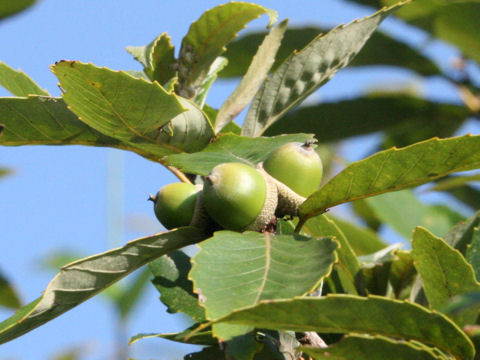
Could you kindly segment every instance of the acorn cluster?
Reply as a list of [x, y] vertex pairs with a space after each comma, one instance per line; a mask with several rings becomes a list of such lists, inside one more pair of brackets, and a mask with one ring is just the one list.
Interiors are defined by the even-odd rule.
[[277, 218], [297, 215], [299, 207], [307, 197], [317, 190], [320, 185], [323, 170], [321, 160], [310, 142], [303, 143], [293, 142], [279, 147], [270, 153], [264, 162], [259, 164], [254, 168], [242, 163], [232, 162], [219, 164], [205, 177], [203, 186], [184, 183], [172, 183], [159, 190], [156, 196], [149, 196], [154, 203], [154, 212], [159, 221], [168, 229], [191, 225], [211, 231], [221, 229], [240, 231], [250, 230], [255, 231], [264, 231], [274, 227]]

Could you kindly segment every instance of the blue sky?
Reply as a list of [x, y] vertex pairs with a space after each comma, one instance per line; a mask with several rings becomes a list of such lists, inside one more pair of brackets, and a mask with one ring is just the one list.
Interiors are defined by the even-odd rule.
[[[0, 166], [7, 166], [16, 172], [10, 177], [0, 180], [0, 217], [1, 235], [0, 269], [12, 280], [25, 302], [36, 299], [54, 275], [42, 269], [41, 260], [53, 252], [65, 249], [88, 255], [101, 252], [135, 238], [162, 230], [154, 218], [151, 204], [146, 201], [147, 196], [175, 179], [166, 169], [137, 155], [113, 150], [85, 147], [59, 147], [32, 146], [14, 148], [0, 147]], [[217, 1], [193, 1], [179, 0], [172, 2], [147, 0], [140, 2], [122, 0], [86, 1], [43, 0], [30, 10], [0, 23], [0, 59], [13, 67], [22, 69], [52, 94], [59, 95], [56, 79], [48, 66], [61, 59], [78, 60], [115, 69], [142, 69], [124, 49], [128, 45], [145, 45], [162, 32], [169, 32], [177, 48], [189, 25], [207, 9], [223, 2]], [[57, 351], [73, 346], [86, 346], [86, 359], [107, 359], [114, 341], [114, 315], [105, 300], [92, 299], [33, 332], [0, 347], [0, 360], [27, 359], [46, 359]], [[414, 82], [429, 96], [454, 102], [460, 101], [452, 88], [436, 78], [423, 85], [409, 72], [389, 69], [353, 71], [348, 69], [342, 71], [315, 96], [325, 99], [355, 95], [375, 83]], [[290, 26], [307, 24], [336, 25], [372, 13], [369, 9], [338, 0], [306, 1], [257, 1], [262, 5], [278, 10], [281, 18], [290, 17]], [[129, 336], [141, 332], [171, 332], [183, 329], [186, 323], [182, 315], [168, 315], [158, 299], [158, 294], [151, 286], [129, 326]], [[132, 357], [139, 359], [180, 359], [187, 349], [176, 344], [153, 339], [137, 343], [131, 347]], [[409, 29], [397, 21], [387, 20], [384, 29], [420, 47], [426, 39], [425, 35]], [[235, 81], [216, 84], [207, 102], [218, 107], [234, 88]], [[433, 42], [425, 49], [445, 67], [448, 62], [455, 53], [450, 47]], [[368, 146], [368, 137], [354, 141], [355, 151], [348, 150], [344, 152], [353, 159]], [[107, 210], [110, 206], [110, 215], [121, 222], [113, 231], [107, 229]], [[247, 27], [247, 31], [266, 27], [267, 20], [265, 16]], [[11, 315], [8, 311], [0, 310], [0, 319]], [[114, 170], [107, 171], [107, 163], [114, 164]], [[1, 88], [0, 96], [9, 96]], [[108, 187], [110, 203], [106, 202]]]

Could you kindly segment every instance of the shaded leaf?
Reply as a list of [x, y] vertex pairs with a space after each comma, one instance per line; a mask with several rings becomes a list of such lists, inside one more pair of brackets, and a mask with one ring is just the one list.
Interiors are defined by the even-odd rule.
[[198, 228], [186, 227], [176, 230], [132, 241], [128, 243], [123, 247], [76, 261], [65, 266], [60, 271], [49, 284], [40, 298], [22, 308], [11, 317], [0, 323], [0, 345], [24, 334], [64, 313], [105, 289], [141, 266], [170, 251], [199, 241], [203, 239]]
[[130, 46], [125, 49], [144, 66], [144, 71], [151, 81], [157, 80], [162, 85], [166, 83], [175, 76], [175, 70], [174, 66], [176, 61], [174, 54], [174, 47], [171, 43], [171, 37], [166, 33], [162, 33], [154, 40], [149, 44], [145, 46]]
[[480, 191], [475, 187], [469, 184], [471, 183], [480, 181], [480, 174], [473, 174], [475, 175], [457, 176], [451, 176], [441, 180], [437, 181], [433, 186], [428, 189], [428, 191], [441, 191], [446, 192], [450, 194], [474, 210], [480, 209]]
[[438, 181], [434, 184], [427, 190], [432, 191], [444, 191], [452, 189], [458, 187], [462, 186], [471, 182], [480, 182], [480, 174], [472, 174], [474, 175], [454, 176], [450, 176], [445, 178]]
[[203, 85], [208, 72], [214, 60], [224, 52], [226, 44], [235, 38], [236, 34], [245, 27], [247, 23], [264, 14], [270, 15], [270, 25], [276, 21], [276, 12], [252, 3], [238, 2], [231, 2], [226, 4], [220, 5], [206, 11], [199, 19], [192, 23], [188, 32], [182, 41], [179, 59], [179, 82], [178, 93], [187, 98], [191, 97], [189, 88], [193, 87], [193, 96], [197, 89]]
[[243, 335], [237, 336], [224, 343], [225, 355], [225, 359], [244, 360], [253, 360], [256, 354], [262, 350], [263, 344], [257, 340], [253, 331]]
[[[404, 43], [393, 38], [384, 33], [377, 31], [371, 37], [364, 47], [348, 66], [372, 66], [381, 65], [403, 67], [425, 76], [439, 75], [441, 72], [437, 65], [428, 58], [424, 56], [417, 50]], [[248, 34], [230, 43], [224, 56], [230, 59], [229, 64], [222, 72], [219, 76], [227, 78], [243, 76], [247, 69], [251, 59], [254, 55], [258, 47], [267, 33], [262, 31]], [[300, 50], [306, 46], [317, 36], [322, 33], [328, 33], [327, 29], [309, 26], [295, 28], [289, 28], [286, 32], [275, 61], [272, 70], [276, 70], [286, 58], [294, 51]]]
[[[476, 282], [474, 271], [471, 265], [467, 263], [463, 256], [459, 251], [452, 248], [443, 240], [435, 236], [423, 228], [417, 227], [414, 233], [412, 243], [414, 263], [417, 270], [422, 280], [424, 290], [431, 308], [438, 310], [442, 309], [454, 296], [477, 291], [480, 291], [480, 283]], [[464, 313], [460, 316], [454, 316], [455, 320], [459, 325], [474, 324], [480, 305], [479, 308]]]
[[480, 40], [477, 35], [480, 31], [480, 23], [478, 20], [480, 17], [480, 3], [476, 2], [460, 2], [447, 4], [436, 9], [434, 24], [434, 35], [456, 46], [467, 56], [480, 63]]
[[309, 220], [303, 227], [303, 231], [310, 235], [317, 237], [331, 237], [336, 239], [340, 245], [337, 251], [339, 262], [337, 269], [343, 288], [348, 292], [354, 294], [358, 294], [356, 286], [356, 277], [361, 268], [356, 256], [349, 243], [348, 239], [337, 225], [336, 222], [326, 215], [320, 215]]
[[196, 324], [182, 332], [175, 333], [155, 334], [139, 334], [131, 338], [129, 342], [130, 345], [140, 340], [151, 338], [160, 338], [169, 340], [181, 343], [185, 343], [199, 345], [215, 345], [219, 342], [214, 338], [211, 330], [209, 329], [200, 331], [193, 333], [191, 332], [199, 326]]
[[117, 308], [119, 312], [121, 319], [126, 320], [131, 314], [135, 306], [139, 303], [140, 298], [143, 294], [147, 284], [150, 279], [151, 274], [149, 270], [145, 268], [136, 275], [136, 277], [131, 280], [125, 285], [121, 287], [119, 291], [115, 295], [114, 300]]
[[[464, 122], [471, 113], [466, 107], [457, 105], [440, 103], [405, 95], [380, 95], [376, 96], [363, 97], [302, 107], [285, 115], [265, 131], [265, 135], [274, 135], [284, 133], [299, 132], [314, 133], [319, 142], [331, 142], [354, 136], [387, 130], [398, 138], [406, 134], [415, 133], [415, 142], [436, 136], [442, 137], [451, 136], [456, 129]], [[408, 145], [412, 143], [403, 144], [397, 143], [391, 145]]]
[[403, 244], [396, 243], [389, 246], [374, 253], [366, 255], [360, 256], [358, 258], [359, 263], [363, 269], [369, 269], [373, 268], [377, 266], [381, 266], [387, 263], [393, 262], [396, 258], [396, 253]]
[[21, 301], [19, 296], [14, 288], [5, 276], [0, 272], [0, 306], [12, 309], [17, 309], [22, 306]]
[[413, 257], [410, 251], [399, 250], [395, 252], [396, 258], [392, 263], [390, 270], [389, 278], [390, 284], [391, 284], [396, 298], [403, 298], [407, 296], [407, 294], [403, 294], [403, 291], [413, 285], [415, 279], [416, 271], [413, 261]]
[[476, 227], [473, 231], [472, 240], [467, 248], [465, 257], [467, 261], [471, 264], [473, 269], [475, 273], [475, 279], [478, 281], [480, 278], [480, 229]]
[[203, 175], [207, 175], [213, 167], [221, 163], [228, 162], [242, 162], [249, 165], [254, 165], [264, 161], [270, 152], [276, 148], [288, 142], [304, 142], [312, 139], [312, 135], [302, 134], [298, 134], [286, 135], [269, 138], [253, 138], [244, 137], [232, 134], [225, 134], [217, 137], [215, 141], [207, 146], [201, 152], [190, 154], [177, 154], [166, 157], [166, 164], [174, 166], [187, 173]]
[[[445, 316], [437, 312], [433, 312], [417, 304], [377, 296], [361, 297], [350, 295], [328, 295], [321, 298], [313, 298], [309, 297], [286, 300], [274, 300], [262, 303], [252, 307], [236, 311], [218, 320], [230, 324], [243, 324], [263, 328], [284, 329], [298, 331], [310, 331], [340, 333], [349, 333], [381, 335], [398, 339], [413, 340], [437, 347], [452, 354], [458, 358], [473, 359], [474, 353], [473, 345], [464, 332]], [[415, 321], [405, 321], [405, 319], [415, 319]]]
[[15, 70], [4, 63], [5, 62], [0, 61], [0, 85], [3, 87], [15, 96], [23, 97], [27, 97], [29, 95], [42, 95], [49, 96], [49, 94], [46, 90], [42, 89], [29, 77], [21, 70]]
[[0, 0], [0, 19], [2, 19], [6, 17], [11, 16], [24, 10], [33, 5], [36, 1], [37, 0]]
[[198, 296], [193, 293], [193, 284], [188, 278], [188, 274], [191, 268], [190, 257], [181, 251], [174, 251], [150, 263], [149, 266], [151, 272], [154, 276], [153, 283], [161, 295], [160, 299], [168, 308], [169, 313], [183, 312], [191, 317], [194, 321], [201, 322], [205, 320], [205, 310], [198, 304]]
[[438, 236], [443, 236], [456, 224], [463, 219], [463, 216], [445, 206], [437, 205], [427, 205], [419, 201], [411, 190], [405, 190], [397, 192], [390, 193], [366, 199], [367, 203], [381, 221], [389, 225], [400, 234], [409, 240], [416, 225], [425, 227]]
[[251, 136], [261, 136], [266, 129], [293, 107], [301, 102], [309, 95], [332, 77], [338, 70], [347, 65], [360, 50], [385, 17], [402, 5], [400, 4], [390, 8], [382, 10], [370, 16], [343, 26], [336, 27], [324, 36], [318, 36], [306, 47], [287, 58], [279, 68], [266, 80], [261, 88], [257, 93], [247, 114], [242, 130], [242, 135]]
[[468, 219], [464, 221], [459, 223], [445, 235], [444, 239], [449, 245], [463, 253], [465, 253], [467, 246], [471, 243], [473, 236], [475, 228], [479, 225], [480, 221], [480, 211], [477, 211], [473, 216]]
[[215, 125], [215, 132], [219, 132], [223, 127], [234, 119], [248, 104], [253, 98], [259, 87], [266, 78], [274, 61], [278, 49], [282, 41], [289, 20], [284, 20], [277, 26], [270, 31], [265, 37], [254, 56], [251, 63], [241, 81], [235, 90], [227, 99], [220, 108]]
[[454, 172], [470, 170], [480, 167], [480, 136], [465, 135], [460, 137], [445, 139], [433, 139], [398, 149], [394, 148], [377, 153], [363, 160], [351, 164], [333, 178], [318, 191], [309, 197], [300, 207], [300, 215], [303, 220], [321, 213], [330, 207], [350, 201], [377, 195], [387, 192], [400, 190], [409, 187], [417, 186]]
[[184, 360], [225, 360], [225, 355], [223, 351], [222, 351], [217, 347], [207, 347], [198, 352], [189, 354], [184, 357]]
[[341, 341], [323, 349], [319, 348], [315, 348], [301, 347], [300, 350], [318, 360], [322, 359], [345, 360], [353, 359], [358, 360], [382, 360], [386, 359], [393, 360], [438, 360], [442, 359], [447, 360], [448, 358], [435, 353], [429, 347], [413, 342], [398, 341], [382, 336], [370, 336], [346, 335]]
[[375, 232], [370, 230], [371, 229], [361, 227], [337, 217], [329, 216], [332, 218], [337, 226], [347, 238], [350, 245], [354, 251], [356, 255], [365, 255], [373, 253], [382, 249], [388, 245], [384, 241], [379, 238]]
[[[194, 288], [205, 308], [208, 319], [216, 319], [227, 314], [236, 309], [256, 304], [264, 299], [288, 298], [305, 294], [317, 288], [324, 276], [328, 275], [336, 258], [334, 252], [337, 247], [337, 243], [328, 238], [310, 238], [298, 235], [282, 235], [276, 236], [266, 233], [245, 232], [244, 234], [222, 230], [200, 245], [200, 251], [192, 260], [194, 264], [190, 276], [194, 284]], [[214, 327], [214, 335], [224, 339], [230, 337], [229, 331], [223, 328], [221, 330]]]

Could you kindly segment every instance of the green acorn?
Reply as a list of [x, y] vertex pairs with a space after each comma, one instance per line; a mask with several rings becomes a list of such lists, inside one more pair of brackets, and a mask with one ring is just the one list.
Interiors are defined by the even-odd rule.
[[157, 218], [166, 229], [170, 229], [190, 225], [194, 212], [198, 193], [201, 187], [186, 183], [172, 183], [161, 188], [155, 196], [150, 196], [149, 200], [154, 201], [154, 211]]
[[275, 185], [259, 171], [252, 167], [241, 163], [225, 163], [217, 165], [205, 179], [202, 197], [205, 208], [210, 217], [217, 223], [226, 229], [238, 231], [250, 230], [257, 231], [261, 231], [265, 229], [269, 223], [275, 219], [275, 210], [277, 206], [277, 190]]
[[319, 188], [322, 179], [323, 169], [321, 159], [312, 147], [311, 141], [305, 143], [295, 142], [288, 143], [283, 145], [271, 152], [263, 163], [263, 167], [266, 172], [301, 196], [308, 197]]

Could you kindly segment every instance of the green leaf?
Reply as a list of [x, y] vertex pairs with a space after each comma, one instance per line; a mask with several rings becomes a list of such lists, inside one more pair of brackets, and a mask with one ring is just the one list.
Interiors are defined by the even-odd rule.
[[[359, 66], [394, 66], [406, 68], [424, 76], [440, 75], [441, 71], [436, 64], [413, 48], [406, 44], [391, 37], [384, 33], [377, 31], [371, 37], [362, 50], [349, 65], [354, 67]], [[222, 72], [220, 76], [225, 78], [238, 77], [243, 76], [247, 69], [251, 60], [267, 32], [254, 32], [246, 35], [230, 43], [224, 55], [229, 59], [229, 64]], [[286, 32], [275, 61], [272, 70], [277, 69], [286, 58], [293, 52], [306, 46], [317, 36], [322, 33], [328, 33], [327, 29], [309, 26], [295, 28], [289, 28]]]
[[475, 187], [469, 184], [471, 182], [476, 182], [480, 181], [480, 174], [474, 174], [476, 175], [458, 176], [451, 176], [437, 182], [433, 186], [428, 189], [428, 191], [442, 191], [446, 192], [450, 194], [474, 210], [480, 208], [480, 191]]
[[3, 87], [15, 96], [23, 97], [27, 97], [29, 95], [42, 95], [49, 96], [49, 94], [46, 90], [42, 89], [29, 77], [21, 70], [15, 70], [4, 63], [5, 62], [0, 61], [0, 85]]
[[0, 144], [10, 146], [41, 144], [44, 145], [86, 145], [101, 146], [122, 147], [119, 141], [108, 136], [104, 135], [83, 123], [68, 109], [62, 99], [49, 97], [37, 96], [25, 98], [0, 98]]
[[255, 137], [263, 134], [266, 129], [292, 108], [297, 105], [333, 76], [338, 70], [347, 65], [360, 50], [385, 17], [403, 5], [399, 4], [390, 8], [382, 10], [370, 16], [343, 26], [336, 27], [324, 36], [318, 36], [311, 43], [301, 50], [291, 55], [265, 82], [255, 97], [246, 117], [242, 131], [243, 135]]
[[[398, 12], [398, 16], [410, 23], [421, 28], [426, 31], [430, 32], [433, 36], [445, 41], [459, 48], [462, 53], [480, 63], [480, 42], [476, 34], [480, 29], [480, 25], [478, 21], [480, 14], [480, 4], [476, 1], [465, 1], [425, 0], [420, 0], [414, 2], [409, 6]], [[396, 1], [393, 0], [383, 0], [385, 5]]]
[[[459, 251], [452, 248], [442, 239], [435, 236], [425, 229], [418, 227], [414, 233], [412, 243], [414, 263], [417, 270], [422, 280], [424, 290], [431, 308], [435, 310], [439, 310], [446, 306], [449, 301], [455, 296], [476, 291], [480, 291], [480, 284], [476, 281], [474, 271], [471, 265], [467, 263], [465, 259]], [[478, 308], [454, 317], [456, 322], [460, 325], [474, 324], [480, 307], [480, 303]]]
[[480, 63], [480, 41], [477, 35], [480, 31], [480, 23], [478, 20], [480, 17], [480, 4], [473, 2], [463, 2], [465, 3], [456, 2], [440, 7], [437, 11], [434, 22], [434, 35], [456, 46], [467, 56]]
[[272, 29], [268, 35], [266, 35], [262, 43], [259, 47], [239, 85], [235, 90], [223, 104], [219, 111], [215, 125], [215, 132], [217, 133], [230, 122], [248, 105], [262, 83], [266, 78], [275, 59], [279, 47], [282, 41], [289, 20], [284, 20], [276, 27]]
[[[197, 21], [193, 22], [188, 32], [182, 41], [179, 59], [179, 94], [188, 98], [195, 94], [198, 88], [204, 84], [208, 72], [215, 59], [225, 51], [225, 45], [235, 38], [236, 34], [249, 22], [264, 14], [270, 15], [270, 25], [276, 22], [277, 14], [273, 11], [252, 3], [238, 2], [231, 2], [226, 4], [217, 6], [205, 12]], [[190, 88], [193, 88], [193, 95]]]
[[144, 73], [153, 81], [155, 80], [162, 85], [166, 83], [175, 76], [175, 70], [174, 66], [176, 62], [174, 54], [174, 47], [171, 43], [171, 37], [166, 33], [162, 33], [154, 40], [149, 44], [145, 46], [130, 46], [125, 49], [144, 66]]
[[161, 295], [160, 299], [168, 308], [169, 313], [183, 312], [191, 317], [194, 321], [201, 322], [205, 320], [205, 310], [198, 304], [198, 296], [193, 293], [193, 284], [188, 278], [188, 274], [191, 268], [190, 257], [181, 251], [174, 251], [150, 263], [149, 266], [151, 272], [155, 277], [152, 282], [160, 293]]
[[228, 64], [228, 60], [226, 58], [219, 56], [215, 60], [212, 64], [206, 76], [203, 84], [199, 88], [195, 97], [194, 98], [194, 102], [202, 109], [204, 105], [209, 91], [214, 82], [217, 78], [220, 71]]
[[428, 189], [430, 191], [444, 191], [452, 189], [458, 187], [462, 186], [471, 182], [480, 182], [480, 174], [476, 173], [478, 174], [459, 176], [453, 176], [447, 177], [436, 182], [433, 186]]
[[262, 350], [263, 344], [257, 341], [254, 330], [244, 335], [237, 336], [228, 341], [224, 343], [225, 355], [225, 359], [246, 360], [253, 360], [256, 354]]
[[449, 245], [463, 253], [465, 253], [467, 246], [471, 243], [475, 229], [480, 223], [480, 211], [477, 211], [473, 216], [463, 222], [461, 222], [448, 232], [444, 239]]
[[382, 360], [386, 359], [393, 360], [403, 360], [407, 359], [412, 360], [447, 360], [447, 357], [437, 354], [426, 346], [412, 342], [399, 341], [381, 336], [371, 336], [347, 335], [339, 342], [331, 345], [323, 349], [319, 348], [301, 347], [300, 350], [316, 359], [347, 360], [351, 359], [360, 360]]
[[396, 298], [403, 298], [408, 295], [403, 293], [405, 289], [412, 285], [415, 279], [416, 272], [413, 261], [413, 257], [410, 251], [399, 250], [395, 252], [396, 258], [392, 263], [390, 270], [389, 279], [391, 285]]
[[63, 99], [39, 96], [24, 98], [0, 98], [0, 145], [8, 146], [29, 145], [78, 145], [101, 146], [116, 148], [132, 151], [152, 160], [159, 161], [166, 152], [154, 144], [141, 143], [129, 144], [108, 136], [104, 135], [81, 121], [67, 107]]
[[225, 356], [224, 352], [217, 347], [207, 347], [198, 352], [189, 354], [184, 357], [184, 360], [225, 360]]
[[[242, 234], [237, 232], [221, 231], [199, 245], [200, 251], [192, 260], [194, 264], [190, 276], [194, 284], [195, 292], [199, 293], [199, 298], [206, 310], [207, 319], [217, 319], [236, 309], [256, 304], [265, 299], [289, 298], [305, 294], [317, 288], [323, 277], [329, 274], [336, 259], [334, 252], [337, 247], [337, 243], [328, 238], [310, 238], [298, 235], [282, 235], [276, 236], [266, 233], [246, 232]], [[225, 339], [231, 335], [227, 330], [214, 328], [214, 335]]]
[[212, 168], [221, 163], [228, 162], [242, 162], [249, 165], [254, 165], [264, 161], [270, 152], [276, 148], [288, 142], [304, 142], [312, 139], [312, 135], [302, 134], [298, 134], [286, 135], [268, 138], [264, 137], [260, 138], [253, 138], [244, 137], [232, 134], [225, 134], [217, 137], [215, 141], [204, 148], [201, 152], [190, 154], [179, 154], [167, 156], [165, 160], [167, 165], [174, 166], [187, 173], [202, 175], [206, 175], [210, 172]]
[[340, 277], [343, 288], [350, 293], [354, 294], [358, 294], [356, 286], [356, 278], [361, 268], [360, 264], [357, 259], [356, 255], [353, 251], [348, 240], [337, 225], [336, 222], [326, 215], [320, 215], [309, 220], [303, 228], [303, 231], [313, 236], [320, 237], [331, 237], [336, 239], [340, 245], [337, 250], [337, 254], [339, 259], [339, 265], [337, 269]]
[[17, 309], [21, 307], [21, 301], [18, 294], [14, 288], [5, 276], [0, 272], [0, 306], [12, 309]]
[[475, 278], [476, 280], [480, 279], [480, 229], [476, 227], [473, 231], [472, 241], [467, 248], [465, 257], [467, 261], [471, 264], [475, 273]]
[[[410, 134], [414, 131], [417, 142], [435, 136], [443, 137], [450, 136], [464, 122], [471, 113], [466, 107], [452, 104], [443, 104], [405, 95], [379, 95], [325, 103], [303, 107], [285, 115], [265, 131], [265, 135], [274, 135], [284, 133], [299, 132], [314, 133], [319, 142], [331, 142], [359, 135], [377, 132], [386, 130], [394, 134], [398, 137], [405, 133]], [[366, 115], [359, 118], [359, 114]]]
[[154, 333], [150, 334], [139, 334], [135, 336], [130, 339], [129, 344], [130, 345], [140, 340], [151, 338], [160, 338], [182, 343], [198, 345], [217, 345], [218, 341], [214, 338], [211, 330], [210, 329], [199, 331], [193, 333], [191, 332], [199, 326], [196, 324], [182, 332], [175, 333], [157, 334]]
[[124, 72], [118, 72], [103, 68], [99, 68], [89, 64], [64, 61], [56, 64], [53, 68], [65, 92], [63, 96], [69, 107], [82, 121], [102, 133], [115, 138], [119, 140], [127, 146], [139, 148], [146, 152], [153, 153], [159, 162], [164, 155], [186, 151], [197, 151], [203, 148], [213, 136], [213, 130], [204, 114], [194, 105], [188, 101], [165, 91], [158, 83], [151, 83], [142, 79], [134, 78]]
[[[2, 167], [0, 167], [0, 178], [7, 176], [13, 172], [10, 169]], [[1, 136], [1, 131], [0, 134]]]
[[328, 208], [345, 202], [377, 195], [423, 184], [454, 172], [470, 170], [480, 167], [480, 136], [465, 135], [460, 137], [445, 139], [433, 139], [398, 149], [394, 148], [377, 153], [363, 160], [351, 164], [328, 182], [323, 187], [308, 198], [300, 207], [300, 217], [304, 220], [323, 212]]
[[33, 5], [36, 1], [37, 0], [0, 0], [0, 19], [13, 15], [24, 10]]
[[49, 284], [40, 298], [22, 308], [10, 318], [0, 323], [0, 344], [7, 342], [38, 327], [80, 304], [108, 287], [133, 271], [158, 257], [178, 248], [203, 240], [198, 228], [185, 227], [176, 230], [132, 241], [128, 243], [123, 247], [76, 261], [65, 266], [60, 271]]
[[365, 228], [355, 225], [352, 223], [341, 219], [337, 217], [329, 216], [334, 221], [336, 225], [342, 232], [346, 237], [355, 254], [360, 255], [365, 255], [373, 253], [378, 251], [386, 247], [387, 245], [384, 241], [379, 238], [375, 232], [367, 228]]
[[119, 292], [115, 293], [114, 299], [115, 303], [120, 315], [120, 318], [125, 321], [132, 313], [134, 308], [138, 303], [150, 279], [151, 272], [146, 268], [137, 274], [135, 278], [131, 280], [125, 285], [121, 288]]
[[99, 68], [92, 65], [69, 61], [62, 61], [53, 66], [52, 70], [58, 78], [64, 92], [63, 97], [71, 110], [84, 122], [102, 133], [127, 142], [134, 142], [138, 139], [147, 142], [156, 142], [150, 133], [160, 128], [185, 110], [174, 95], [168, 93], [156, 83], [150, 83], [142, 79], [136, 79], [123, 72], [118, 72], [103, 68]]
[[[400, 301], [378, 296], [361, 297], [350, 295], [329, 295], [321, 298], [312, 298], [308, 297], [285, 300], [271, 300], [246, 309], [235, 311], [217, 321], [229, 324], [241, 324], [263, 328], [340, 333], [349, 333], [381, 335], [398, 339], [413, 340], [436, 347], [462, 359], [473, 359], [474, 353], [473, 345], [464, 332], [445, 316], [437, 312], [433, 312], [415, 303]], [[407, 322], [406, 319], [415, 319]]]
[[390, 193], [366, 199], [367, 203], [381, 221], [389, 225], [400, 234], [410, 240], [413, 230], [417, 226], [421, 226], [425, 227], [438, 236], [443, 236], [456, 224], [464, 218], [461, 215], [446, 207], [437, 205], [427, 205], [419, 201], [411, 190], [405, 190], [397, 192]]

